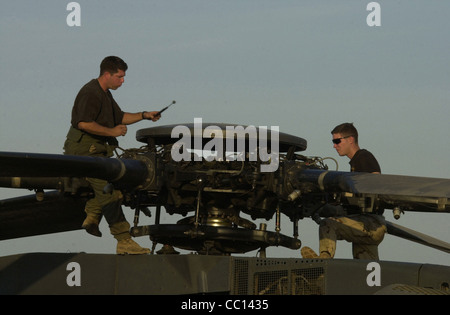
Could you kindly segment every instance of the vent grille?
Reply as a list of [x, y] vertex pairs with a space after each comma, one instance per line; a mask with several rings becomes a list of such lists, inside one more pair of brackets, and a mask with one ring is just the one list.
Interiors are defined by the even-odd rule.
[[301, 260], [295, 260], [291, 262], [276, 260], [265, 259], [245, 260], [236, 259], [234, 262], [234, 294], [274, 295], [320, 295], [325, 294], [325, 264], [320, 261], [313, 263], [307, 263]]
[[248, 277], [249, 262], [246, 260], [237, 259], [235, 260], [234, 261], [234, 291], [233, 289], [234, 294], [240, 294], [247, 295], [248, 293], [248, 281], [249, 275]]
[[316, 268], [297, 269], [292, 271], [292, 282], [294, 283], [292, 293], [290, 294], [297, 295], [320, 295], [325, 294], [325, 284], [324, 267], [318, 267]]

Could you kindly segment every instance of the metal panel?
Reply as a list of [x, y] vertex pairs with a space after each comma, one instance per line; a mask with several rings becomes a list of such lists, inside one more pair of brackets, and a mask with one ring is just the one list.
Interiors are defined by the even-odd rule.
[[[450, 267], [446, 266], [380, 261], [374, 262], [364, 260], [273, 258], [266, 258], [195, 255], [149, 255], [125, 256], [106, 254], [32, 253], [4, 257], [0, 257], [0, 294], [149, 294], [153, 295], [220, 294], [247, 295], [296, 295], [351, 294], [400, 294], [410, 294], [449, 293]], [[372, 286], [368, 280], [374, 271], [381, 282]], [[377, 267], [375, 271], [367, 267], [373, 262]], [[71, 286], [73, 280], [78, 277], [79, 285]], [[76, 263], [78, 270], [71, 268], [70, 263]]]
[[[28, 254], [0, 257], [0, 294], [185, 294], [208, 293], [228, 293], [230, 289], [229, 279], [230, 267], [230, 257], [186, 255], [161, 256], [153, 255], [124, 256], [105, 254], [83, 254], [32, 253]], [[68, 267], [71, 262], [79, 263], [80, 286], [69, 286], [67, 281], [74, 269]]]

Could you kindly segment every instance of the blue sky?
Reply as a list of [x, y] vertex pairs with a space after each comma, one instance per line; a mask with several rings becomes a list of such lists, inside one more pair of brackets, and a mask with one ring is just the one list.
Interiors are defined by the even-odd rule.
[[[205, 121], [261, 126], [279, 126], [280, 130], [308, 140], [307, 155], [336, 157], [341, 171], [349, 171], [348, 158], [338, 157], [331, 143], [331, 128], [343, 122], [353, 122], [360, 132], [360, 145], [373, 153], [380, 163], [383, 173], [431, 177], [450, 178], [449, 158], [450, 154], [450, 66], [447, 59], [450, 54], [449, 29], [450, 2], [442, 1], [378, 1], [381, 7], [381, 27], [369, 27], [366, 23], [368, 1], [229, 0], [77, 1], [81, 8], [81, 27], [69, 27], [66, 23], [68, 1], [17, 1], [3, 3], [0, 15], [0, 68], [2, 74], [0, 100], [0, 147], [2, 151], [60, 153], [68, 129], [73, 101], [80, 87], [98, 75], [99, 64], [106, 55], [119, 55], [129, 66], [124, 85], [112, 94], [123, 109], [130, 112], [159, 109], [174, 100], [178, 101], [158, 123], [142, 122], [129, 127], [128, 136], [118, 139], [124, 148], [140, 147], [133, 134], [141, 128], [167, 124], [193, 123], [195, 117]], [[105, 226], [103, 239], [92, 239], [81, 231], [17, 240], [0, 242], [0, 255], [31, 251], [114, 252], [115, 245]], [[450, 264], [450, 255], [387, 235], [380, 247], [381, 259]], [[408, 212], [395, 222], [449, 242], [449, 214], [424, 214]], [[318, 248], [317, 226], [309, 218], [301, 221], [300, 234], [303, 244]], [[268, 257], [300, 257], [298, 252], [275, 248], [268, 250]], [[350, 244], [339, 241], [337, 257], [351, 258]], [[28, 193], [23, 191], [0, 189], [1, 199]], [[148, 240], [141, 238], [139, 243], [150, 246]], [[285, 219], [286, 235], [291, 224]], [[131, 219], [132, 211], [125, 209]], [[163, 219], [172, 220], [167, 214]], [[386, 218], [392, 220], [388, 211]]]

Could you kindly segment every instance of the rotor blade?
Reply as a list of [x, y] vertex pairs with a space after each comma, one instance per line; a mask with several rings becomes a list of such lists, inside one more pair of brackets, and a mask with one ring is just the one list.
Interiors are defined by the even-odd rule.
[[64, 178], [58, 177], [0, 177], [0, 187], [13, 188], [17, 188], [40, 189], [56, 189], [61, 191], [64, 190]]
[[90, 177], [102, 179], [112, 182], [123, 182], [129, 184], [139, 184], [145, 181], [148, 171], [144, 163], [138, 160], [95, 157], [51, 154], [24, 153], [16, 152], [0, 152], [0, 176], [13, 177], [18, 177], [22, 176], [29, 177]]
[[69, 196], [60, 194], [58, 191], [45, 192], [43, 201], [37, 201], [35, 195], [6, 199], [0, 201], [0, 240], [12, 239], [17, 238], [68, 231], [81, 229], [81, 225], [85, 217], [84, 208], [87, 198]]
[[377, 195], [380, 201], [387, 207], [398, 205], [405, 206], [407, 210], [420, 211], [439, 211], [450, 212], [450, 179], [407, 176], [349, 172], [329, 171], [310, 169], [302, 170], [296, 175], [298, 176], [297, 183], [304, 181], [316, 184], [322, 191], [333, 192], [346, 192], [354, 194], [366, 195]]
[[357, 193], [369, 193], [383, 195], [402, 195], [409, 196], [432, 197], [441, 197], [450, 198], [450, 179], [437, 178], [421, 177], [393, 175], [360, 173], [355, 173], [351, 176]]
[[450, 243], [445, 242], [443, 241], [424, 234], [402, 226], [393, 223], [386, 220], [387, 232], [392, 235], [393, 235], [415, 242], [449, 253], [450, 253]]

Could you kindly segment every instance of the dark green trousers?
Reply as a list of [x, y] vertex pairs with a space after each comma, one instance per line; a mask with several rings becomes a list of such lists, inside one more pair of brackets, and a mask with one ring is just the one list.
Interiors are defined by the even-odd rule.
[[[118, 240], [130, 238], [129, 231], [130, 227], [129, 223], [125, 219], [121, 205], [123, 197], [119, 190], [115, 190], [111, 193], [104, 193], [103, 189], [109, 183], [105, 180], [87, 177], [87, 180], [94, 191], [95, 197], [86, 202], [85, 211], [88, 216], [91, 216], [100, 222], [103, 216], [104, 216], [109, 225], [111, 234]], [[64, 154], [71, 155], [96, 156], [99, 157], [110, 157], [113, 155], [114, 145], [109, 145], [106, 138], [92, 136], [75, 128], [71, 127], [68, 132], [66, 140], [64, 144]]]

